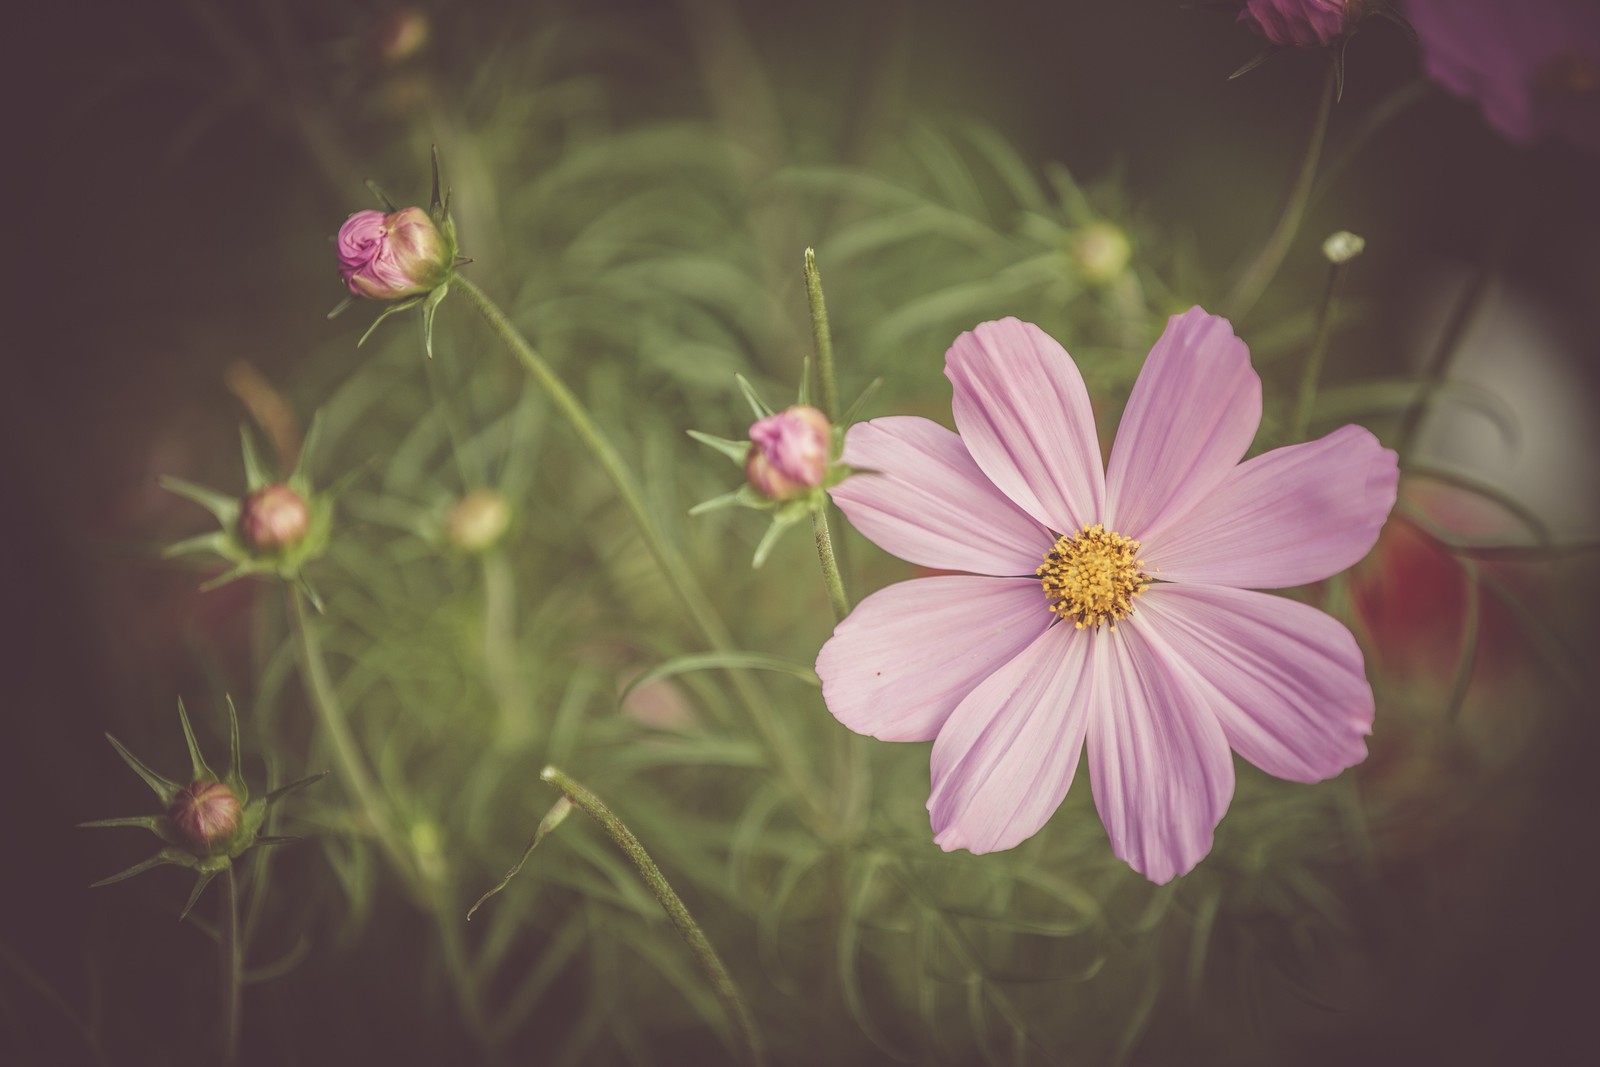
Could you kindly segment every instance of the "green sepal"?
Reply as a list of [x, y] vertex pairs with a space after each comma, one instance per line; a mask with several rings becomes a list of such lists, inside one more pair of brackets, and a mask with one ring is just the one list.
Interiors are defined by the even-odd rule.
[[322, 413], [318, 410], [312, 417], [301, 442], [301, 446], [294, 466], [286, 479], [286, 484], [293, 490], [308, 499], [313, 495], [309, 476], [311, 457], [320, 438], [323, 425]]
[[202, 583], [199, 588], [201, 592], [208, 592], [226, 585], [250, 574], [259, 573], [264, 569], [256, 565], [251, 561], [247, 561], [238, 564], [224, 573]]
[[438, 147], [435, 144], [430, 146], [431, 170], [431, 184], [430, 211], [435, 217], [436, 223], [444, 213], [441, 197], [441, 184]]
[[422, 315], [426, 356], [431, 360], [433, 356], [433, 347], [432, 343], [435, 312], [448, 293], [449, 286], [447, 281], [441, 283], [429, 292], [423, 304]]
[[219, 871], [212, 870], [202, 870], [199, 874], [193, 889], [178, 916], [178, 921], [183, 921], [192, 909], [206, 887]]
[[695, 430], [689, 430], [685, 432], [693, 439], [718, 451], [732, 460], [743, 469], [752, 441], [735, 441], [718, 437]]
[[168, 559], [184, 555], [201, 554], [212, 554], [226, 557], [232, 538], [220, 530], [207, 533], [188, 538], [164, 547], [161, 556]]
[[770, 417], [774, 412], [755, 391], [749, 382], [740, 374], [735, 374], [735, 380], [744, 396], [758, 419]]
[[689, 509], [688, 514], [693, 517], [744, 504], [745, 490], [749, 487], [743, 486], [738, 489], [695, 505]]
[[174, 477], [164, 476], [157, 481], [161, 488], [194, 502], [212, 513], [223, 527], [230, 529], [237, 524], [240, 511], [240, 498], [226, 495], [218, 491]]
[[813, 507], [809, 493], [807, 497], [785, 502], [774, 509], [771, 523], [758, 545], [752, 561], [752, 568], [757, 569], [762, 567], [767, 557], [783, 531], [809, 515]]
[[326, 320], [332, 320], [349, 308], [354, 302], [353, 296], [346, 296], [333, 308], [326, 315]]
[[[206, 763], [195, 736], [181, 697], [178, 703], [178, 710], [192, 766], [192, 783], [204, 780], [215, 781], [219, 780]], [[239, 798], [242, 804], [244, 798]]]
[[269, 805], [284, 795], [319, 781], [328, 776], [329, 771], [323, 771], [288, 783], [270, 791], [261, 798], [264, 805]]
[[419, 304], [424, 300], [424, 296], [415, 296], [385, 308], [363, 334], [356, 344], [359, 349], [364, 344], [383, 321], [389, 317], [409, 309]]
[[169, 847], [161, 850], [153, 856], [119, 872], [91, 884], [89, 888], [96, 888], [116, 883], [133, 877], [157, 866], [168, 864], [191, 867], [195, 865], [195, 858], [178, 848]]
[[130, 827], [147, 829], [167, 844], [177, 845], [182, 843], [172, 828], [170, 820], [165, 815], [146, 815], [93, 820], [76, 824], [80, 828], [101, 828]]
[[126, 763], [137, 773], [160, 799], [164, 808], [169, 808], [182, 787], [154, 771], [137, 758], [109, 732], [106, 736]]
[[273, 483], [276, 479], [270, 476], [269, 471], [262, 463], [252, 435], [247, 426], [240, 426], [241, 450], [246, 481], [246, 495]]
[[880, 377], [872, 380], [847, 410], [841, 418], [839, 424], [834, 427], [834, 432], [842, 436], [845, 430], [856, 421], [869, 400], [878, 390], [882, 386], [884, 379]]

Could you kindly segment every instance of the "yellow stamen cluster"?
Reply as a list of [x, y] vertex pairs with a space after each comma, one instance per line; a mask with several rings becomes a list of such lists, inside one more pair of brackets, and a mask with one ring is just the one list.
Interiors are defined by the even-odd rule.
[[1035, 572], [1050, 603], [1049, 610], [1064, 620], [1072, 620], [1076, 629], [1097, 628], [1107, 621], [1114, 632], [1116, 620], [1127, 617], [1132, 611], [1132, 599], [1147, 588], [1150, 580], [1137, 556], [1141, 543], [1093, 524], [1076, 533], [1059, 537], [1045, 557], [1045, 561]]

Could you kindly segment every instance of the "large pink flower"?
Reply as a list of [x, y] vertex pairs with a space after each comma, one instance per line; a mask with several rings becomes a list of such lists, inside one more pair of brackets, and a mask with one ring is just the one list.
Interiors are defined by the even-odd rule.
[[892, 554], [926, 567], [967, 573], [911, 580], [870, 595], [835, 631], [816, 661], [828, 707], [845, 726], [888, 741], [933, 741], [930, 816], [938, 845], [981, 853], [1013, 847], [1040, 829], [1064, 799], [1087, 743], [1092, 793], [1116, 854], [1156, 883], [1188, 871], [1206, 854], [1235, 786], [1230, 748], [1274, 776], [1306, 782], [1329, 778], [1364, 758], [1375, 707], [1358, 646], [1343, 624], [1303, 603], [1247, 589], [1301, 586], [1348, 568], [1371, 549], [1396, 497], [1397, 456], [1355, 425], [1241, 463], [1261, 420], [1261, 383], [1227, 321], [1195, 308], [1171, 319], [1134, 386], [1107, 469], [1103, 468], [1087, 391], [1069, 354], [1038, 327], [1012, 319], [984, 324], [958, 338], [946, 357], [959, 436], [921, 417], [886, 417], [850, 428], [842, 462], [864, 471], [830, 491], [857, 529]]

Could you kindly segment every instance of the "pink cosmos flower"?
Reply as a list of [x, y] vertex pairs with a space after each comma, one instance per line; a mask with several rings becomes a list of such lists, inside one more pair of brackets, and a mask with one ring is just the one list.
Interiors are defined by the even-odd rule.
[[1240, 463], [1260, 424], [1261, 384], [1229, 323], [1195, 308], [1170, 320], [1132, 390], [1108, 465], [1103, 469], [1087, 390], [1066, 350], [1036, 326], [1008, 318], [959, 336], [946, 357], [959, 436], [924, 418], [891, 416], [851, 427], [842, 459], [862, 471], [830, 491], [857, 529], [889, 552], [924, 567], [967, 573], [915, 579], [883, 589], [862, 602], [823, 647], [816, 662], [827, 706], [849, 728], [890, 741], [933, 741], [930, 816], [937, 844], [979, 853], [1011, 848], [1038, 831], [1063, 801], [1086, 745], [1092, 793], [1116, 855], [1156, 883], [1186, 872], [1205, 856], [1234, 789], [1231, 749], [1274, 776], [1308, 783], [1332, 776], [1363, 759], [1375, 707], [1358, 646], [1343, 624], [1306, 604], [1249, 589], [1299, 586], [1344, 570], [1369, 552], [1395, 500], [1397, 456], [1356, 425]]
[[396, 299], [428, 292], [448, 277], [452, 255], [445, 239], [426, 211], [413, 205], [387, 215], [373, 209], [352, 214], [341, 227], [336, 240], [340, 271], [350, 291], [355, 295], [378, 300]]
[[1455, 95], [1477, 100], [1489, 124], [1510, 141], [1526, 145], [1552, 133], [1580, 148], [1600, 153], [1600, 2], [1585, 0], [1406, 0], [1405, 11], [1416, 31], [1425, 69], [1430, 77]]
[[751, 426], [749, 433], [752, 444], [747, 457], [745, 469], [748, 483], [764, 496], [774, 500], [790, 500], [822, 484], [827, 472], [831, 447], [831, 424], [822, 411], [807, 405], [796, 405], [762, 419]]
[[1347, 29], [1361, 18], [1366, 0], [1247, 0], [1239, 15], [1239, 21], [1264, 38], [1281, 47], [1309, 47], [1325, 45], [1344, 35]]

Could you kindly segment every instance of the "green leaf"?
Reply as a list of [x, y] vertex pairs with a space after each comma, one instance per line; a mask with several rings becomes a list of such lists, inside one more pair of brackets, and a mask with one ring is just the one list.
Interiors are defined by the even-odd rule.
[[685, 431], [693, 439], [716, 450], [731, 459], [742, 468], [745, 462], [751, 445], [750, 441], [733, 441], [694, 430]]
[[762, 653], [729, 651], [725, 652], [695, 653], [675, 657], [635, 677], [618, 695], [619, 706], [639, 687], [665, 678], [701, 670], [761, 670], [786, 674], [814, 687], [820, 687], [820, 680], [812, 668]]
[[534, 850], [542, 841], [546, 835], [555, 829], [567, 818], [574, 806], [570, 798], [564, 793], [548, 811], [539, 824], [531, 841], [518, 861], [506, 874], [500, 882], [480, 897], [467, 912], [466, 919], [470, 921], [474, 913], [489, 899], [502, 891], [520, 871]]
[[735, 380], [744, 396], [758, 419], [771, 416], [774, 412], [755, 391], [753, 387], [741, 374], [735, 374]]
[[112, 735], [106, 732], [106, 736], [126, 763], [137, 773], [160, 799], [164, 807], [170, 807], [181, 787], [176, 783], [155, 772], [135, 756]]
[[161, 488], [192, 501], [211, 512], [223, 527], [231, 529], [238, 521], [240, 506], [239, 499], [209, 488], [174, 477], [164, 476], [157, 481]]
[[214, 781], [218, 779], [206, 763], [196, 739], [182, 699], [180, 698], [178, 704], [180, 718], [192, 766], [192, 781], [210, 780]]

